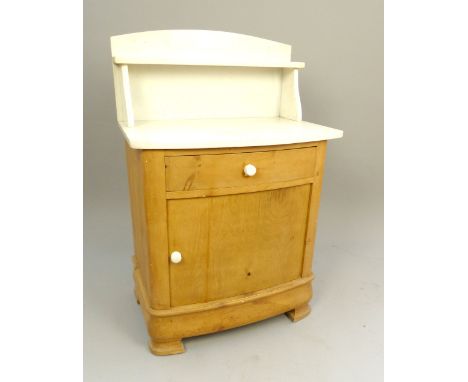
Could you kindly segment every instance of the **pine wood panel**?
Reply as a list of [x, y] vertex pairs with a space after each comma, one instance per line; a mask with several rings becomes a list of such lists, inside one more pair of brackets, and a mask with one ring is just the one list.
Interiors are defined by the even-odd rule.
[[327, 141], [321, 141], [317, 147], [317, 159], [315, 169], [315, 182], [311, 186], [309, 206], [309, 213], [307, 225], [306, 241], [304, 251], [304, 259], [302, 275], [304, 277], [312, 274], [312, 267], [314, 251], [314, 247], [317, 228], [318, 216], [322, 183], [324, 168]]
[[203, 199], [168, 200], [168, 214], [169, 252], [177, 250], [183, 254], [182, 263], [170, 265], [171, 306], [190, 304], [234, 296], [274, 286], [301, 277], [310, 184], [282, 189], [245, 194], [222, 196]]
[[140, 160], [141, 150], [133, 150], [126, 144], [127, 169], [128, 173], [129, 190], [132, 219], [134, 254], [134, 268], [138, 266], [141, 274], [143, 283], [146, 289], [149, 290], [152, 288], [152, 281], [149, 266], [146, 224], [144, 206], [144, 200], [143, 181], [141, 161]]
[[[212, 155], [192, 155], [165, 158], [166, 168], [166, 191], [173, 191], [210, 189], [245, 186], [251, 186], [313, 177], [315, 168], [315, 147], [275, 151]], [[245, 176], [243, 172], [244, 166], [250, 163], [257, 167], [257, 173], [251, 177]]]
[[164, 159], [164, 152], [159, 150], [142, 150], [140, 159], [143, 173], [144, 210], [147, 236], [148, 254], [148, 265], [150, 269], [150, 275], [155, 282], [151, 284], [150, 297], [150, 303], [153, 308], [166, 308], [170, 306], [169, 278], [168, 251], [167, 230], [167, 217], [166, 202], [164, 186], [165, 182]]
[[310, 282], [281, 292], [282, 293], [265, 293], [262, 298], [252, 301], [248, 301], [235, 305], [222, 306], [214, 309], [165, 317], [159, 317], [148, 314], [149, 330], [151, 334], [153, 347], [157, 347], [158, 342], [162, 342], [221, 331], [251, 323], [293, 310], [295, 307], [302, 306], [308, 302], [312, 295], [312, 291]]
[[301, 179], [269, 183], [267, 184], [251, 185], [236, 187], [232, 187], [209, 189], [186, 191], [169, 191], [165, 194], [167, 199], [201, 198], [215, 196], [237, 194], [270, 190], [291, 187], [306, 184], [314, 183], [314, 178], [303, 178]]
[[214, 310], [222, 307], [233, 306], [249, 302], [254, 302], [260, 300], [264, 297], [270, 295], [278, 294], [283, 292], [306, 284], [310, 284], [314, 277], [313, 275], [296, 279], [295, 280], [258, 291], [208, 302], [199, 303], [184, 305], [167, 309], [154, 309], [149, 307], [146, 292], [143, 286], [139, 269], [136, 269], [133, 275], [136, 289], [136, 296], [143, 305], [150, 315], [157, 317], [171, 317], [191, 313], [196, 313], [204, 311]]

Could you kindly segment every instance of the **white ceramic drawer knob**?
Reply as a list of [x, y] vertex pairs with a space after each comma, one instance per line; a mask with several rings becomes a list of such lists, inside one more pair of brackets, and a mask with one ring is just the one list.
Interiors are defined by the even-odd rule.
[[181, 262], [182, 258], [182, 254], [181, 253], [177, 251], [173, 251], [170, 256], [171, 262], [176, 264]]
[[244, 172], [245, 176], [249, 176], [250, 177], [255, 175], [257, 170], [255, 166], [252, 164], [247, 164], [244, 168]]

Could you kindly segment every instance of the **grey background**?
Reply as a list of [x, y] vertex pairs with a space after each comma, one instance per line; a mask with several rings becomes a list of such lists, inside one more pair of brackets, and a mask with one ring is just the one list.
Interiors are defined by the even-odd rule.
[[[313, 378], [318, 381], [377, 381], [382, 379], [383, 323], [383, 2], [379, 0], [243, 1], [164, 1], [84, 0], [84, 235], [85, 247], [84, 270], [84, 369], [86, 381], [148, 381], [156, 378], [160, 381], [210, 380], [247, 381], [303, 381]], [[109, 37], [113, 35], [159, 29], [207, 29], [242, 33], [292, 44], [293, 60], [306, 61], [306, 68], [299, 73], [303, 119], [343, 130], [345, 138], [329, 142], [316, 247], [313, 313], [306, 319], [293, 325], [282, 316], [223, 333], [186, 340], [186, 354], [170, 357], [154, 357], [147, 350], [144, 323], [132, 294], [131, 266], [132, 242], [123, 139], [116, 122]]]

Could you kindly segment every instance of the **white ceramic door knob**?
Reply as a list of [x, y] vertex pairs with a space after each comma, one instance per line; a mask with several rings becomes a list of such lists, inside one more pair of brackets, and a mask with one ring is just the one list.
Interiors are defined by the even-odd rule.
[[171, 262], [176, 264], [181, 262], [182, 258], [182, 254], [181, 253], [177, 251], [173, 251], [170, 256]]
[[249, 176], [250, 177], [255, 175], [257, 170], [255, 166], [252, 164], [247, 164], [244, 168], [244, 172], [245, 176]]

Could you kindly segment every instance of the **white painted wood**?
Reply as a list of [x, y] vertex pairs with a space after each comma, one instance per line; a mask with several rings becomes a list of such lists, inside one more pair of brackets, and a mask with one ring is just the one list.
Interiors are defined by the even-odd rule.
[[250, 177], [254, 176], [255, 175], [257, 170], [255, 166], [254, 165], [249, 163], [244, 168], [244, 175]]
[[111, 37], [117, 112], [119, 124], [130, 146], [136, 149], [176, 149], [259, 146], [309, 142], [339, 138], [343, 135], [342, 131], [302, 121], [302, 113], [298, 82], [298, 68], [303, 67], [303, 63], [291, 62], [291, 46], [282, 43], [234, 33], [196, 30], [171, 30], [138, 33]]
[[116, 108], [117, 116], [117, 120], [122, 123], [126, 118], [123, 92], [122, 77], [122, 66], [120, 65], [113, 64], [114, 87], [115, 93]]
[[[114, 72], [118, 121], [123, 122], [125, 117], [131, 123], [133, 114], [135, 120], [256, 117], [280, 117], [282, 105], [288, 105], [285, 117], [297, 120], [301, 119], [298, 113], [292, 113], [300, 109], [300, 100], [295, 95], [294, 75], [289, 79], [291, 71], [282, 67], [303, 67], [303, 63], [291, 63], [291, 47], [285, 44], [250, 36], [226, 32], [187, 30], [170, 30], [138, 33], [111, 37], [111, 42], [114, 65], [122, 71], [120, 77], [117, 68]], [[129, 72], [128, 87], [126, 77], [126, 66]]]
[[130, 128], [134, 126], [134, 116], [132, 102], [132, 98], [130, 86], [129, 73], [127, 65], [122, 65], [121, 70], [122, 75], [123, 93], [124, 97], [126, 114], [127, 118], [127, 126]]
[[204, 59], [199, 59], [195, 58], [188, 60], [164, 60], [162, 59], [156, 60], [150, 57], [114, 57], [113, 60], [115, 64], [140, 65], [176, 65], [199, 66], [229, 66], [252, 67], [263, 67], [286, 68], [294, 68], [301, 69], [305, 67], [305, 62], [290, 62], [268, 61], [229, 61], [222, 59], [208, 61]]
[[182, 254], [178, 251], [173, 251], [170, 256], [171, 262], [175, 264], [180, 263], [182, 260]]
[[226, 62], [230, 65], [259, 66], [254, 63], [268, 64], [275, 63], [288, 64], [291, 60], [291, 46], [286, 44], [251, 36], [227, 32], [199, 30], [159, 30], [115, 36], [111, 37], [111, 45], [112, 55], [116, 61], [129, 64], [138, 62], [155, 63], [183, 63], [188, 64], [196, 62], [215, 63], [222, 65]]
[[156, 121], [136, 121], [134, 128], [130, 128], [124, 123], [119, 124], [130, 147], [137, 149], [177, 149], [231, 147], [247, 147], [309, 142], [334, 139], [343, 137], [343, 131], [303, 121], [294, 121], [289, 119], [275, 117], [277, 118], [241, 118], [178, 120]]
[[259, 117], [275, 117], [279, 115], [282, 81], [282, 69], [272, 68], [209, 67], [199, 66], [159, 66], [135, 65], [129, 67], [135, 119], [144, 120], [214, 118]]
[[297, 121], [302, 121], [302, 110], [299, 91], [298, 70], [296, 69], [283, 69], [282, 84], [282, 89], [280, 111], [280, 116], [286, 118]]

